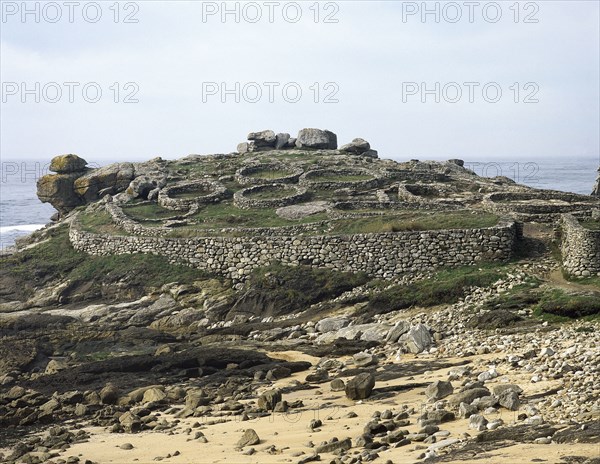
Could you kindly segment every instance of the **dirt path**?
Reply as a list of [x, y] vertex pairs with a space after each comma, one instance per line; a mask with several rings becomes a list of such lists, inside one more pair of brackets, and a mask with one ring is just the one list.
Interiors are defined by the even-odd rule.
[[553, 286], [566, 290], [571, 291], [575, 291], [592, 292], [600, 295], [600, 289], [597, 288], [591, 285], [585, 285], [570, 281], [566, 280], [563, 275], [561, 269], [556, 269], [544, 278], [545, 280], [553, 284]]

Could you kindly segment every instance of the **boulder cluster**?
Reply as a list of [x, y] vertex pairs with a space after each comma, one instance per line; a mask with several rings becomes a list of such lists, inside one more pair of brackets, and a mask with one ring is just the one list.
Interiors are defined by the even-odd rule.
[[[247, 137], [247, 142], [240, 143], [237, 147], [237, 152], [241, 154], [263, 151], [292, 149], [311, 150], [338, 150], [337, 135], [331, 131], [312, 128], [304, 128], [299, 131], [297, 137], [291, 137], [289, 133], [276, 133], [271, 130], [265, 130], [258, 132], [250, 132]], [[377, 158], [377, 151], [371, 149], [369, 142], [361, 138], [354, 138], [351, 143], [346, 144], [339, 148], [339, 151], [348, 154]]]

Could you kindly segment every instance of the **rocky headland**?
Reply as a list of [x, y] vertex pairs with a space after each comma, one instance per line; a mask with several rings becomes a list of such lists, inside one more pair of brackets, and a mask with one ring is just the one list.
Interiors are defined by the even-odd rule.
[[383, 160], [364, 138], [340, 146], [333, 131], [303, 128], [296, 137], [268, 130], [249, 134], [232, 154], [191, 155], [172, 161], [156, 158], [144, 163], [119, 163], [92, 170], [79, 155], [62, 155], [52, 159], [51, 174], [38, 180], [38, 196], [58, 209], [56, 222], [22, 240], [0, 260], [0, 463], [87, 463], [326, 462], [347, 464], [365, 462], [600, 463], [600, 204], [597, 188], [592, 196], [528, 188], [503, 177], [479, 178], [458, 159], [441, 162]]

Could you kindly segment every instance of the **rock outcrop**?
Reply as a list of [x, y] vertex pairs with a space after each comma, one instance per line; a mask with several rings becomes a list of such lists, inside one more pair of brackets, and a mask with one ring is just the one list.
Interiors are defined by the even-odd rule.
[[296, 147], [304, 149], [330, 149], [334, 150], [337, 149], [337, 135], [330, 131], [311, 128], [307, 128], [299, 131], [296, 141]]
[[593, 190], [591, 194], [592, 196], [596, 196], [600, 197], [600, 166], [598, 169], [598, 176]]
[[68, 154], [58, 156], [53, 158], [50, 165], [50, 170], [56, 173], [43, 176], [37, 182], [37, 195], [41, 201], [49, 203], [63, 215], [77, 207], [97, 200], [108, 194], [113, 195], [126, 191], [134, 198], [146, 199], [150, 196], [156, 196], [158, 192], [166, 183], [165, 174], [160, 171], [164, 161], [160, 158], [156, 158], [144, 163], [135, 164], [130, 162], [116, 163], [94, 169], [88, 168], [86, 160], [76, 155]]
[[49, 203], [62, 214], [63, 214], [83, 204], [84, 200], [74, 191], [74, 182], [88, 171], [86, 161], [76, 155], [70, 154], [57, 156], [53, 158], [50, 165], [50, 170], [57, 173], [46, 175], [40, 178], [37, 183], [37, 195], [41, 201]]

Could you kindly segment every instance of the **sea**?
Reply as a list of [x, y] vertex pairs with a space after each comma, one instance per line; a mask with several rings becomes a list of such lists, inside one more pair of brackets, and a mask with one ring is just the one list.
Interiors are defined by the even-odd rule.
[[[46, 225], [56, 211], [49, 204], [40, 202], [36, 194], [36, 180], [48, 173], [49, 164], [35, 161], [15, 161], [5, 160], [0, 163], [0, 251], [14, 245], [16, 238], [30, 233]], [[600, 161], [599, 157], [582, 157], [572, 156], [561, 159], [538, 160], [529, 162], [500, 160], [496, 161], [473, 161], [465, 160], [465, 166], [483, 177], [505, 176], [519, 183], [541, 189], [548, 189], [583, 194], [590, 194], [594, 186]]]

